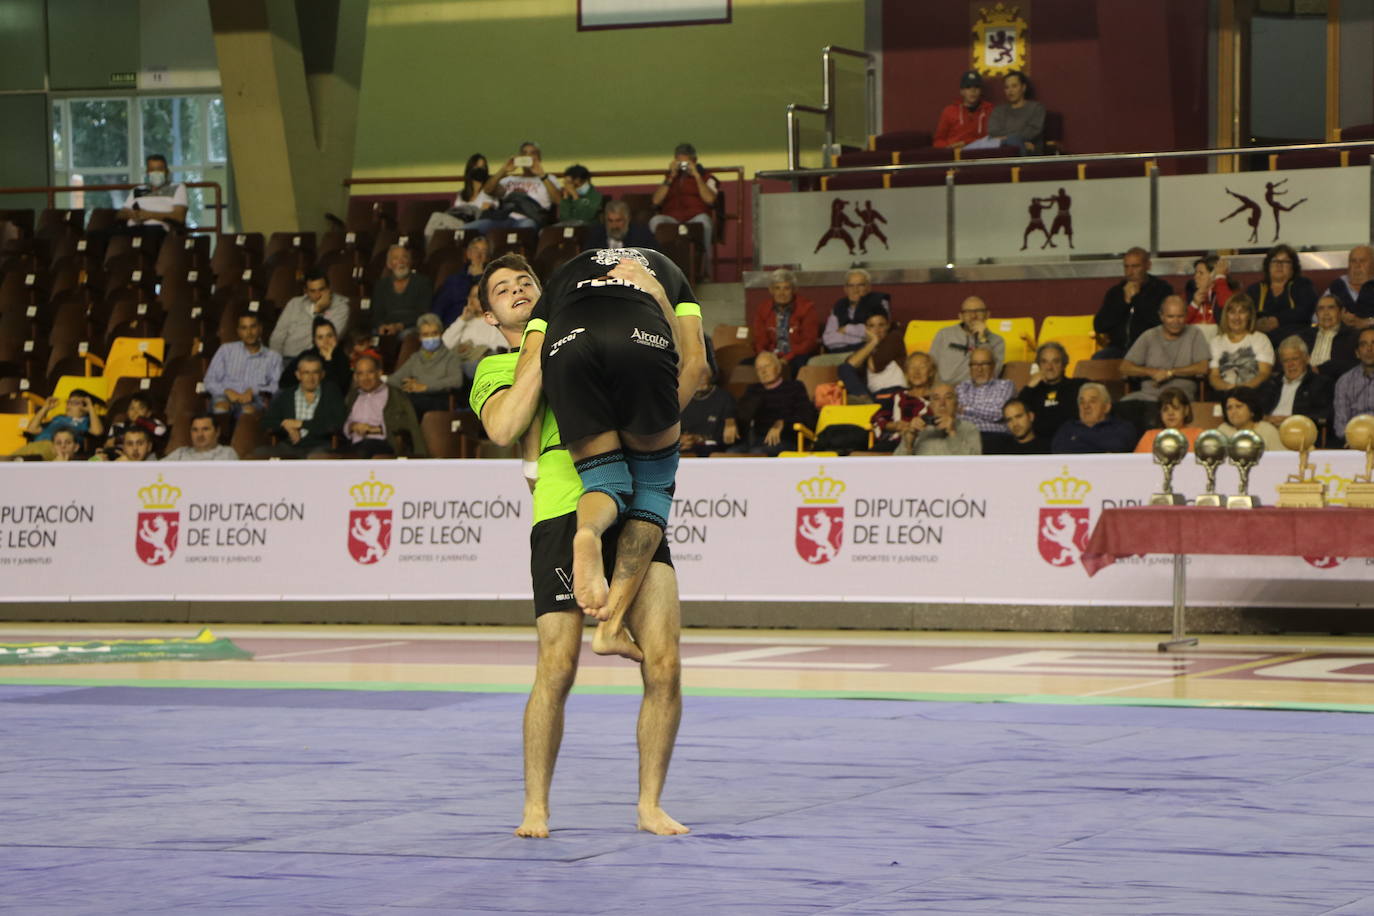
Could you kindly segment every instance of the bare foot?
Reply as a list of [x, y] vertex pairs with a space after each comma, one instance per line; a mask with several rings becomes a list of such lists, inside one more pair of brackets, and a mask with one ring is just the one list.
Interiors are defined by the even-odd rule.
[[521, 824], [515, 829], [515, 835], [519, 837], [532, 838], [549, 838], [548, 817], [547, 809], [526, 806]]
[[605, 606], [608, 598], [608, 586], [605, 578], [601, 539], [592, 529], [580, 528], [575, 533], [573, 547], [573, 575], [574, 597], [587, 614], [594, 615]]
[[681, 835], [689, 833], [689, 828], [681, 824], [671, 817], [659, 806], [647, 806], [641, 805], [638, 809], [638, 829], [658, 835]]
[[595, 629], [592, 641], [592, 648], [595, 653], [601, 655], [617, 655], [635, 662], [643, 662], [643, 653], [636, 644], [629, 633], [623, 626], [611, 633], [609, 623], [604, 621]]

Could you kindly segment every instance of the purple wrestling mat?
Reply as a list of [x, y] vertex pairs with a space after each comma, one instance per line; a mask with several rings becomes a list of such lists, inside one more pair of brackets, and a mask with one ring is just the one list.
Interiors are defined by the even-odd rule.
[[553, 838], [523, 841], [510, 835], [521, 808], [520, 695], [479, 693], [179, 688], [0, 686], [0, 911], [31, 915], [274, 913], [789, 914], [1374, 914], [1374, 716], [1333, 713], [689, 696], [664, 808], [694, 829], [690, 837], [660, 838], [634, 832], [635, 762], [633, 736], [637, 697], [575, 694], [553, 792]]

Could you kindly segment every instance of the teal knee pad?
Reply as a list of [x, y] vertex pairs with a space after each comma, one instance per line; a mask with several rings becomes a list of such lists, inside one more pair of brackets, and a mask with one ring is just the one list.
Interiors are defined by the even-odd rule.
[[679, 443], [674, 443], [669, 447], [651, 452], [625, 451], [633, 484], [633, 492], [627, 517], [650, 522], [661, 528], [666, 528], [671, 511], [680, 454]]
[[574, 464], [585, 492], [600, 492], [610, 497], [615, 502], [618, 514], [623, 515], [634, 490], [634, 485], [624, 451], [617, 450], [581, 460]]

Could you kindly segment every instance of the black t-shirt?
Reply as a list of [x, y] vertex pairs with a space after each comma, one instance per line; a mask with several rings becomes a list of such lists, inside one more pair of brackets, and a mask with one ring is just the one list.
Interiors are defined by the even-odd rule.
[[593, 249], [579, 254], [556, 270], [529, 317], [533, 327], [541, 327], [536, 321], [548, 322], [563, 309], [582, 298], [623, 298], [645, 304], [657, 312], [660, 307], [650, 294], [641, 289], [618, 280], [605, 280], [606, 275], [625, 257], [634, 257], [649, 269], [663, 287], [670, 303], [675, 307], [687, 303], [696, 304], [696, 298], [685, 275], [672, 261], [657, 251], [639, 248]]
[[1038, 385], [1024, 387], [1017, 396], [1034, 415], [1033, 426], [1036, 435], [1050, 441], [1064, 423], [1079, 417], [1077, 397], [1084, 380], [1078, 379], [1062, 378], [1059, 382], [1052, 385], [1042, 382]]

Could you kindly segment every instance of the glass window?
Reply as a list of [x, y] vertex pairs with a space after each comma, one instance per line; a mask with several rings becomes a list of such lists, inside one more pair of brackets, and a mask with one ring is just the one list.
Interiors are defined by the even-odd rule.
[[73, 99], [68, 102], [71, 119], [71, 164], [74, 169], [91, 168], [129, 167], [129, 105], [127, 99], [119, 98], [101, 99]]
[[66, 142], [64, 132], [63, 106], [59, 101], [52, 106], [52, 135], [54, 168], [60, 170], [65, 169], [66, 161]]
[[224, 162], [227, 158], [227, 125], [222, 97], [214, 97], [208, 103], [209, 150], [208, 155], [212, 162]]

